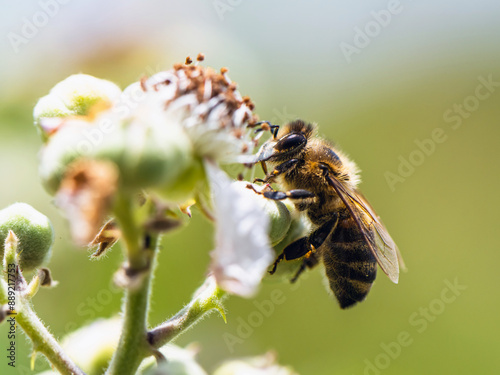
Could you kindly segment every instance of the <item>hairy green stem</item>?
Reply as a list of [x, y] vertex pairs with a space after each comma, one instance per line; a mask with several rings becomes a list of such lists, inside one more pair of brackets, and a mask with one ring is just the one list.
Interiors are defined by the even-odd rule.
[[125, 194], [118, 194], [117, 200], [114, 211], [117, 220], [125, 243], [126, 258], [129, 263], [130, 268], [140, 270], [148, 266], [148, 258], [142, 250], [141, 237], [141, 229], [136, 219], [136, 207], [133, 197]]
[[122, 333], [116, 350], [106, 373], [110, 375], [118, 375], [135, 374], [142, 360], [153, 353], [152, 349], [147, 340], [147, 321], [151, 282], [159, 239], [157, 234], [151, 235], [144, 232], [135, 217], [136, 212], [131, 199], [125, 197], [118, 202], [115, 214], [120, 227], [125, 244], [128, 263], [122, 271], [126, 282], [123, 309], [124, 319]]
[[159, 348], [171, 341], [201, 320], [207, 314], [214, 310], [218, 311], [226, 321], [222, 302], [225, 297], [225, 292], [218, 288], [212, 276], [209, 276], [205, 282], [195, 294], [191, 302], [174, 316], [165, 322], [148, 332], [148, 340], [151, 346], [155, 348]]
[[33, 343], [34, 349], [37, 352], [44, 354], [53, 366], [62, 374], [67, 374], [84, 375], [84, 372], [77, 366], [73, 362], [63, 351], [56, 340], [40, 320], [36, 314], [32, 309], [30, 301], [23, 301], [21, 298], [20, 305], [21, 305], [15, 318], [16, 322], [22, 327], [24, 331]]
[[56, 340], [44, 325], [33, 310], [30, 299], [36, 292], [26, 293], [27, 285], [19, 269], [17, 249], [18, 240], [12, 231], [7, 238], [5, 245], [4, 266], [8, 271], [4, 274], [5, 281], [1, 280], [0, 304], [10, 304], [9, 306], [14, 308], [8, 319], [12, 319], [21, 327], [32, 342], [34, 351], [43, 353], [53, 366], [62, 374], [69, 374], [84, 375], [84, 373], [63, 351]]

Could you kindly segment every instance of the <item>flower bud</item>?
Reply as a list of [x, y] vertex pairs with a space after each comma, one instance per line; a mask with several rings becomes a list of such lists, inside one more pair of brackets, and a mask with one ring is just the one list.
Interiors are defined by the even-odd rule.
[[4, 254], [4, 242], [11, 229], [19, 240], [17, 251], [19, 255], [20, 265], [23, 270], [29, 271], [40, 266], [49, 260], [54, 239], [54, 234], [52, 225], [47, 217], [26, 203], [15, 203], [0, 211], [0, 247], [2, 259]]
[[[282, 241], [288, 232], [291, 224], [291, 216], [287, 207], [283, 202], [266, 198], [262, 195], [257, 193], [247, 186], [251, 185], [250, 183], [243, 181], [237, 181], [232, 183], [238, 188], [256, 205], [262, 208], [263, 210], [270, 219], [269, 234], [271, 245], [274, 246]], [[256, 189], [260, 189], [260, 186], [256, 186]]]
[[[54, 194], [59, 189], [62, 179], [70, 164], [80, 157], [97, 160], [112, 161], [119, 169], [119, 183], [123, 188], [138, 189], [153, 187], [172, 189], [179, 183], [181, 189], [193, 189], [189, 186], [185, 187], [179, 179], [182, 174], [187, 175], [183, 180], [198, 178], [200, 173], [188, 174], [189, 169], [193, 167], [193, 146], [181, 126], [161, 109], [157, 102], [151, 103], [147, 102], [142, 110], [137, 110], [134, 116], [124, 119], [109, 113], [104, 113], [91, 123], [76, 119], [70, 121], [52, 136], [42, 150], [39, 171], [43, 183], [49, 193]], [[191, 185], [196, 181], [190, 181]]]
[[190, 141], [182, 128], [175, 119], [168, 116], [156, 102], [143, 103], [144, 107], [135, 111], [134, 115], [111, 133], [104, 136], [102, 142], [98, 144], [92, 154], [96, 159], [113, 161], [117, 166], [120, 173], [120, 184], [126, 188], [144, 188], [155, 187], [159, 188], [175, 185], [181, 175], [193, 165], [193, 149]]
[[250, 375], [248, 374], [257, 375], [299, 375], [289, 367], [284, 367], [275, 363], [277, 357], [271, 351], [262, 356], [238, 359], [228, 361], [214, 371], [214, 375]]
[[68, 77], [53, 87], [48, 95], [40, 99], [34, 109], [33, 113], [35, 124], [41, 131], [42, 135], [45, 141], [61, 125], [61, 121], [53, 121], [54, 118], [61, 119], [71, 116], [89, 116], [91, 119], [97, 112], [111, 107], [113, 103], [117, 101], [121, 93], [120, 88], [110, 81], [102, 80], [86, 74], [77, 74]]
[[112, 318], [108, 319], [99, 319], [86, 326], [82, 327], [66, 336], [62, 342], [62, 347], [66, 352], [84, 372], [90, 375], [103, 374], [108, 365], [111, 358], [116, 349], [119, 339], [122, 327], [122, 320], [119, 318]]
[[155, 362], [152, 358], [145, 360], [139, 370], [139, 374], [152, 375], [208, 375], [205, 371], [196, 361], [197, 348], [193, 345], [183, 348], [170, 344], [168, 344], [160, 349], [161, 354], [168, 360], [162, 362], [157, 366]]
[[182, 203], [187, 201], [193, 197], [193, 193], [199, 182], [204, 180], [205, 176], [203, 165], [202, 161], [198, 157], [194, 157], [190, 166], [184, 170], [184, 172], [175, 179], [168, 183], [154, 190], [159, 196], [169, 202]]
[[92, 143], [87, 139], [86, 134], [90, 129], [87, 123], [76, 120], [60, 129], [49, 139], [47, 143], [42, 149], [40, 154], [39, 173], [42, 183], [48, 193], [54, 195], [58, 190], [63, 177], [66, 172], [69, 165], [78, 158], [82, 156], [87, 157], [92, 153]]
[[[284, 248], [296, 240], [307, 235], [310, 231], [310, 222], [303, 217], [294, 217], [291, 221], [289, 229], [282, 241], [274, 245], [273, 249], [275, 253], [275, 257], [277, 257], [283, 252]], [[280, 282], [284, 281], [289, 282], [298, 271], [304, 259], [300, 258], [299, 259], [280, 262], [273, 275], [268, 274], [263, 278], [263, 282]]]

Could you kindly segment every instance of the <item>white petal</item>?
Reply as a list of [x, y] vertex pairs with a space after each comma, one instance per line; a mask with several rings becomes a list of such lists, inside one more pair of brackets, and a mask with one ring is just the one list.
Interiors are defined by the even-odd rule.
[[206, 161], [205, 165], [213, 192], [216, 220], [216, 249], [211, 253], [212, 259], [211, 268], [220, 287], [230, 293], [246, 297], [250, 297], [254, 295], [273, 258], [268, 236], [269, 220], [261, 205], [256, 203], [252, 198], [255, 194], [236, 183], [232, 183], [225, 173], [212, 164]]
[[58, 97], [53, 95], [47, 95], [41, 98], [40, 98], [34, 108], [33, 113], [35, 120], [37, 120], [41, 117], [50, 117], [59, 115], [62, 116], [68, 116], [73, 114], [66, 106], [62, 100]]
[[53, 87], [50, 92], [50, 95], [54, 95], [63, 101], [67, 107], [71, 108], [77, 104], [75, 101], [79, 98], [100, 98], [108, 101], [111, 103], [115, 102], [119, 97], [121, 93], [121, 89], [112, 82], [84, 74], [76, 74], [70, 76]]

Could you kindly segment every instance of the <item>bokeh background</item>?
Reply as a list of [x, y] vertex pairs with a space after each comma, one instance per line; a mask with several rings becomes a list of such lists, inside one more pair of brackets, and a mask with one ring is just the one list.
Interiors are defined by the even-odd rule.
[[[289, 284], [266, 281], [254, 301], [232, 297], [227, 301], [228, 323], [213, 315], [176, 340], [180, 346], [196, 341], [200, 346], [199, 361], [210, 371], [226, 358], [259, 355], [273, 349], [281, 363], [292, 366], [299, 374], [495, 374], [500, 370], [499, 276], [498, 205], [500, 146], [500, 2], [493, 0], [475, 1], [309, 1], [305, 2], [221, 0], [161, 1], [37, 1], [1, 2], [0, 89], [0, 207], [23, 200], [49, 216], [56, 227], [56, 243], [50, 267], [60, 285], [54, 290], [42, 290], [34, 300], [37, 311], [58, 338], [98, 316], [109, 317], [118, 312], [121, 296], [109, 282], [122, 257], [118, 247], [102, 262], [90, 262], [88, 253], [69, 242], [67, 225], [39, 183], [37, 173], [37, 153], [41, 143], [32, 124], [31, 111], [38, 98], [46, 94], [53, 85], [69, 75], [80, 72], [111, 80], [124, 87], [141, 77], [169, 68], [189, 55], [205, 52], [207, 67], [228, 67], [242, 94], [252, 97], [259, 117], [279, 124], [298, 117], [319, 123], [321, 134], [339, 144], [361, 166], [364, 192], [383, 219], [402, 252], [408, 268], [396, 287], [381, 272], [366, 302], [343, 312], [325, 289], [321, 270], [312, 271], [293, 289]], [[191, 293], [202, 282], [213, 243], [213, 228], [196, 210], [188, 226], [165, 237], [157, 271], [150, 322], [155, 325], [188, 303]], [[1, 354], [0, 373], [29, 374], [29, 343], [20, 335], [17, 340], [17, 369], [11, 370]], [[282, 296], [265, 317], [257, 307], [281, 291]], [[3, 354], [7, 341], [6, 324], [0, 325], [0, 349]], [[48, 368], [44, 360], [37, 359], [36, 372]], [[440, 133], [439, 141], [425, 141]], [[417, 144], [427, 145], [425, 155]]]

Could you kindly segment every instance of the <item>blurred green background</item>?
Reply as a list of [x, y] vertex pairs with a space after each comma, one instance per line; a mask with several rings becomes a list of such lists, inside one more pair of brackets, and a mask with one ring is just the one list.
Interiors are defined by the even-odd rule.
[[[60, 285], [54, 290], [42, 290], [34, 300], [36, 310], [58, 338], [98, 316], [108, 317], [118, 312], [121, 297], [109, 281], [122, 259], [118, 247], [102, 262], [90, 262], [88, 253], [68, 242], [68, 227], [37, 180], [37, 153], [41, 143], [32, 124], [31, 111], [37, 100], [68, 75], [81, 72], [114, 81], [123, 88], [134, 81], [204, 51], [206, 67], [229, 67], [230, 77], [239, 84], [240, 92], [253, 98], [260, 118], [282, 123], [297, 117], [319, 123], [321, 134], [339, 144], [361, 167], [363, 181], [361, 188], [384, 221], [404, 256], [408, 269], [396, 287], [381, 272], [366, 302], [344, 312], [326, 291], [321, 270], [310, 271], [296, 287], [267, 280], [254, 301], [233, 297], [227, 301], [227, 324], [214, 315], [180, 337], [177, 344], [200, 343], [199, 361], [210, 371], [223, 360], [235, 356], [254, 356], [274, 349], [281, 363], [292, 366], [299, 374], [499, 374], [500, 337], [498, 286], [499, 245], [493, 236], [498, 226], [500, 103], [500, 5], [495, 0], [473, 2], [441, 1], [310, 1], [306, 2], [221, 0], [217, 1], [74, 1], [60, 4], [56, 1], [31, 1], [2, 3], [0, 61], [0, 207], [24, 200], [49, 216], [56, 227], [56, 243], [50, 267]], [[157, 271], [150, 322], [155, 325], [179, 310], [204, 278], [213, 244], [213, 228], [196, 210], [188, 226], [164, 238]], [[0, 359], [0, 373], [29, 374], [29, 344], [21, 334], [17, 340], [17, 368], [12, 372], [3, 353]], [[265, 317], [258, 309], [277, 289], [284, 294]], [[4, 323], [0, 328], [0, 350], [5, 354], [8, 334]], [[40, 359], [36, 363], [36, 371], [49, 367]], [[440, 142], [426, 141], [441, 131]], [[454, 293], [448, 284], [465, 286]], [[426, 155], [417, 144], [427, 144]], [[228, 337], [242, 339], [227, 344]], [[242, 334], [245, 324], [254, 325]]]

